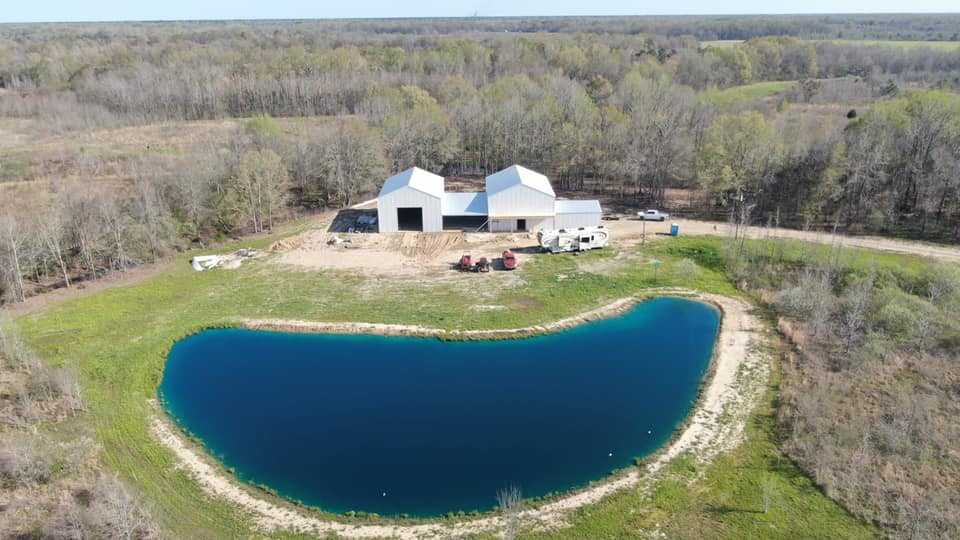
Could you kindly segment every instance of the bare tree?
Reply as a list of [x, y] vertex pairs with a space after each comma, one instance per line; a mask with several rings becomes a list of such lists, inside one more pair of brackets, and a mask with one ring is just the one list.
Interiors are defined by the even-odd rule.
[[771, 474], [768, 473], [763, 475], [760, 484], [763, 503], [763, 513], [768, 513], [773, 500], [776, 494], [776, 478]]
[[64, 246], [65, 238], [65, 229], [62, 208], [55, 207], [42, 212], [37, 215], [37, 234], [41, 244], [56, 263], [62, 275], [65, 285], [68, 289], [71, 285]]
[[128, 487], [115, 478], [102, 477], [96, 488], [96, 496], [89, 510], [90, 516], [97, 524], [98, 533], [110, 538], [128, 540], [148, 538], [156, 535], [149, 517], [141, 503], [133, 494]]
[[848, 288], [844, 296], [844, 308], [842, 316], [841, 335], [843, 339], [844, 352], [849, 353], [855, 345], [858, 345], [863, 336], [865, 329], [867, 312], [873, 286], [873, 278], [868, 278], [855, 283]]
[[514, 485], [500, 489], [497, 493], [497, 502], [505, 522], [504, 539], [509, 540], [513, 540], [519, 530], [520, 522], [520, 515], [522, 508], [522, 493], [519, 487]]
[[24, 241], [24, 235], [19, 222], [11, 211], [5, 211], [0, 220], [0, 240], [5, 248], [4, 271], [12, 285], [14, 298], [22, 302], [25, 301], [25, 294], [21, 261], [21, 252]]
[[248, 222], [254, 232], [261, 232], [267, 229], [272, 229], [274, 216], [287, 205], [289, 181], [286, 169], [282, 166], [280, 157], [271, 150], [250, 150], [244, 154], [229, 185], [235, 196], [235, 208], [241, 219]]

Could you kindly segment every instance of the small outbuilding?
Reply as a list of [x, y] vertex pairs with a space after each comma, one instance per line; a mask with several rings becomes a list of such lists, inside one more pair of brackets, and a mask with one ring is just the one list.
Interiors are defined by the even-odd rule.
[[385, 182], [378, 196], [378, 220], [380, 232], [420, 231], [427, 232], [439, 232], [443, 230], [443, 218], [444, 178], [419, 168], [414, 167], [388, 178]]
[[595, 227], [601, 222], [602, 216], [602, 210], [598, 200], [557, 200], [555, 203], [555, 228], [560, 229], [575, 229], [581, 227]]
[[554, 228], [555, 201], [556, 195], [549, 180], [546, 176], [518, 165], [515, 165], [486, 177], [486, 186], [489, 227], [490, 232], [504, 232], [531, 231]]

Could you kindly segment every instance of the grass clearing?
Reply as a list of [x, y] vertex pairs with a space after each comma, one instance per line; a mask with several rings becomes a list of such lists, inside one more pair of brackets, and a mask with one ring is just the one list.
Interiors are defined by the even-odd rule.
[[[68, 425], [49, 427], [52, 436], [68, 438], [87, 433], [102, 443], [105, 464], [143, 492], [160, 524], [174, 537], [221, 538], [249, 536], [253, 522], [230, 504], [208, 498], [185, 472], [176, 468], [175, 457], [151, 436], [148, 420], [156, 413], [149, 401], [156, 398], [167, 351], [178, 340], [202, 328], [227, 324], [236, 317], [413, 324], [444, 329], [485, 329], [527, 326], [575, 315], [650, 287], [681, 286], [727, 295], [738, 295], [724, 272], [720, 251], [723, 238], [683, 237], [651, 242], [612, 276], [582, 271], [581, 264], [602, 262], [616, 257], [615, 250], [603, 250], [577, 255], [539, 255], [525, 265], [517, 286], [497, 291], [489, 303], [525, 308], [490, 311], [466, 309], [459, 280], [426, 280], [411, 284], [399, 277], [373, 301], [359, 294], [372, 278], [338, 272], [289, 269], [271, 263], [269, 257], [245, 263], [240, 269], [196, 273], [187, 265], [188, 256], [177, 257], [167, 269], [148, 281], [58, 303], [16, 321], [26, 340], [43, 357], [55, 364], [74, 363], [80, 370], [90, 410]], [[652, 504], [631, 489], [573, 515], [574, 528], [559, 533], [559, 537], [623, 536], [658, 523], [672, 523], [678, 536], [688, 536], [720, 519], [727, 537], [750, 537], [769, 524], [770, 515], [719, 511], [711, 505], [729, 490], [748, 501], [756, 475], [770, 468], [766, 456], [775, 445], [770, 429], [760, 423], [742, 447], [713, 466], [702, 481], [661, 485]], [[776, 518], [778, 523], [813, 530], [860, 530], [858, 521], [841, 513], [835, 504], [811, 487], [804, 476], [782, 477], [785, 491], [807, 510]], [[244, 247], [264, 248], [273, 238], [242, 242]], [[696, 261], [695, 272], [685, 260]]]
[[956, 41], [909, 41], [887, 40], [855, 40], [834, 39], [830, 40], [814, 40], [817, 42], [824, 42], [842, 45], [850, 45], [871, 46], [886, 47], [904, 49], [926, 48], [943, 51], [955, 51], [960, 50], [960, 42]]
[[796, 81], [771, 81], [733, 87], [722, 90], [711, 89], [704, 92], [700, 98], [722, 109], [729, 109], [741, 104], [775, 96], [787, 91], [796, 86]]

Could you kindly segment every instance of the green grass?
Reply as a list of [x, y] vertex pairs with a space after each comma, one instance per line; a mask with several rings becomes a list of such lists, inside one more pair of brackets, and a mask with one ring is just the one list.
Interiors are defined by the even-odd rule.
[[703, 93], [701, 98], [722, 109], [727, 109], [737, 105], [778, 95], [792, 88], [796, 85], [796, 81], [771, 81], [733, 87], [722, 90], [709, 90]]
[[703, 48], [709, 47], [724, 48], [732, 48], [735, 46], [744, 42], [743, 40], [713, 40], [709, 41], [700, 41], [700, 47]]
[[[274, 318], [414, 324], [447, 329], [511, 328], [546, 322], [576, 314], [655, 286], [682, 286], [736, 296], [718, 255], [721, 238], [680, 237], [649, 243], [642, 255], [632, 252], [624, 264], [612, 249], [574, 255], [537, 255], [516, 274], [523, 279], [510, 286], [490, 286], [483, 283], [501, 283], [496, 275], [448, 275], [422, 280], [371, 278], [338, 272], [306, 271], [274, 265], [268, 258], [246, 262], [240, 269], [193, 272], [182, 255], [163, 272], [147, 281], [56, 304], [16, 322], [29, 343], [43, 357], [56, 364], [73, 363], [79, 366], [90, 411], [64, 426], [49, 428], [53, 436], [71, 437], [87, 432], [103, 445], [102, 460], [141, 491], [161, 525], [175, 538], [222, 538], [249, 537], [252, 521], [229, 504], [208, 498], [182, 470], [176, 469], [174, 456], [151, 437], [148, 424], [157, 409], [147, 401], [156, 398], [168, 349], [178, 340], [204, 327], [228, 324], [235, 317]], [[664, 484], [655, 514], [635, 515], [637, 494], [624, 493], [575, 514], [574, 528], [562, 534], [571, 538], [584, 531], [607, 536], [626, 536], [637, 527], [653, 526], [650, 515], [676, 524], [677, 530], [691, 532], [720, 518], [706, 503], [721, 500], [721, 491], [732, 490], [724, 504], [756, 506], [750, 497], [752, 477], [770, 468], [764, 457], [776, 443], [762, 423], [751, 429], [751, 437], [735, 454], [721, 460], [705, 481], [687, 487]], [[786, 493], [804, 503], [791, 517], [779, 517], [776, 523], [805, 525], [810, 530], [859, 530], [859, 522], [842, 514], [800, 475], [783, 476]], [[752, 513], [723, 512], [724, 535], [752, 537], [773, 518]], [[677, 262], [683, 259], [697, 260], [702, 269], [695, 275], [677, 272]], [[468, 309], [471, 303], [504, 305], [512, 309], [489, 311]], [[602, 274], [581, 270], [595, 263], [613, 269]], [[262, 248], [271, 238], [242, 244]], [[661, 261], [657, 271], [652, 259]]]
[[836, 44], [845, 45], [877, 46], [906, 49], [921, 48], [927, 48], [946, 51], [955, 51], [960, 50], [960, 42], [956, 41], [909, 41], [875, 40], [854, 40], [835, 39], [831, 40], [816, 40], [819, 41], [824, 41]]

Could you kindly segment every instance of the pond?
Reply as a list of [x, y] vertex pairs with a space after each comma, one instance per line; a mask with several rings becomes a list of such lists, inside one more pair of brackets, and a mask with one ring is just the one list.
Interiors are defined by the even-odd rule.
[[242, 479], [271, 487], [283, 495], [330, 512], [363, 511], [386, 515], [437, 516], [450, 512], [492, 509], [498, 489], [517, 485], [528, 498], [582, 486], [659, 449], [687, 416], [710, 362], [721, 316], [715, 308], [692, 300], [664, 297], [641, 303], [623, 315], [553, 334], [518, 340], [446, 342], [430, 338], [305, 334], [229, 329], [207, 330], [176, 343], [169, 356], [160, 390], [167, 411]]

